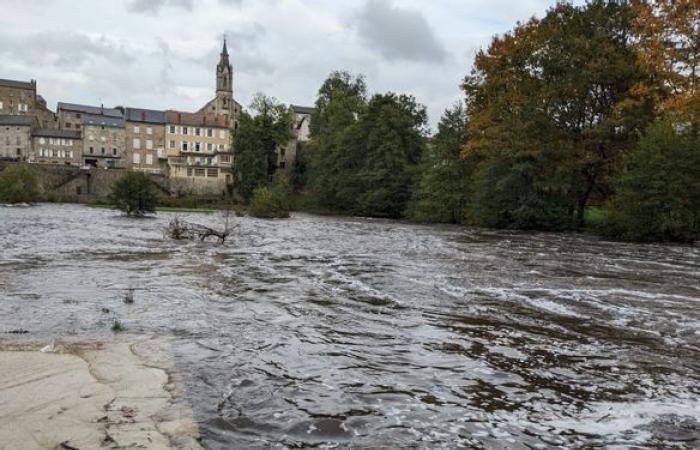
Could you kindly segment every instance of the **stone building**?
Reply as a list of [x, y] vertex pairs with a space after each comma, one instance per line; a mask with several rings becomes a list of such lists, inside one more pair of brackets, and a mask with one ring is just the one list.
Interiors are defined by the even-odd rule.
[[226, 116], [183, 112], [177, 111], [166, 111], [166, 128], [165, 137], [168, 159], [169, 174], [170, 178], [179, 180], [183, 191], [191, 193], [222, 193], [226, 191], [227, 185], [232, 182], [231, 167], [232, 162], [231, 133], [229, 120]]
[[78, 166], [82, 164], [82, 157], [83, 145], [80, 131], [74, 130], [68, 130], [52, 129], [34, 129], [32, 132], [32, 150], [28, 162], [48, 164], [60, 164]]
[[229, 123], [229, 128], [234, 129], [238, 129], [238, 122], [242, 108], [240, 104], [235, 101], [233, 94], [233, 69], [230, 63], [225, 37], [223, 47], [216, 70], [216, 94], [215, 98], [211, 100], [196, 113], [201, 114], [207, 114], [224, 116]]
[[76, 104], [59, 102], [57, 109], [57, 121], [59, 129], [76, 130], [81, 130], [83, 123], [83, 118], [85, 115], [96, 116], [102, 116], [110, 118], [114, 118], [123, 119], [123, 110], [116, 108], [105, 108], [102, 106], [93, 106]]
[[277, 153], [277, 160], [278, 170], [289, 175], [294, 169], [296, 162], [298, 148], [310, 139], [310, 121], [315, 108], [296, 105], [290, 105], [290, 111], [293, 117], [292, 122], [293, 126], [292, 137], [287, 144], [278, 148]]
[[110, 117], [103, 115], [94, 115], [81, 113], [81, 126], [83, 141], [83, 150], [82, 161], [84, 165], [102, 168], [126, 168], [127, 166], [125, 143], [125, 125], [123, 117]]
[[0, 158], [6, 158], [23, 161], [29, 157], [31, 152], [31, 130], [35, 122], [33, 117], [26, 115], [0, 115]]
[[135, 170], [153, 173], [164, 173], [167, 169], [167, 154], [165, 148], [165, 128], [166, 120], [164, 111], [133, 108], [126, 108], [125, 113], [126, 158], [128, 167]]
[[5, 115], [18, 115], [35, 117], [39, 126], [50, 128], [55, 128], [56, 125], [55, 114], [49, 110], [43, 97], [37, 95], [35, 79], [28, 82], [18, 81], [14, 80], [0, 79], [0, 114]]

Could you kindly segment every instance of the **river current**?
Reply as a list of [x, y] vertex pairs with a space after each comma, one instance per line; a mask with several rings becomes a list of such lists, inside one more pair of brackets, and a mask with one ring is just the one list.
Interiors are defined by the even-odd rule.
[[[174, 241], [164, 237], [164, 228], [176, 214], [160, 213], [153, 219], [128, 219], [115, 212], [74, 205], [43, 205], [27, 208], [0, 208], [0, 333], [27, 331], [33, 338], [110, 335], [110, 325], [118, 318], [130, 333], [154, 334], [169, 339], [207, 449], [304, 448], [631, 448], [700, 448], [700, 246], [614, 244], [586, 235], [491, 231], [452, 226], [424, 226], [392, 221], [295, 215], [289, 220], [234, 219], [239, 227], [227, 244]], [[219, 226], [220, 214], [180, 214], [187, 221]], [[131, 306], [122, 300], [130, 288], [136, 301]]]

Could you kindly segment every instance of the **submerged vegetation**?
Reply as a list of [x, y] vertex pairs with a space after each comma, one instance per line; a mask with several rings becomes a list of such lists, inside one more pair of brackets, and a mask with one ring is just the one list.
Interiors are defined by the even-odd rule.
[[147, 175], [141, 172], [127, 172], [116, 181], [108, 200], [118, 209], [124, 212], [127, 216], [142, 217], [150, 213], [154, 213], [158, 198], [158, 194], [154, 185]]
[[27, 167], [14, 165], [6, 166], [0, 173], [0, 203], [8, 203], [12, 204], [21, 203], [32, 203], [37, 201], [39, 197], [37, 182], [32, 172]]

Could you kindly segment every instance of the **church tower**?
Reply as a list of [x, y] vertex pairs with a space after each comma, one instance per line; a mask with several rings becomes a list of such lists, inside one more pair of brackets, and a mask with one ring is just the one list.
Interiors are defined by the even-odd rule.
[[233, 71], [229, 59], [225, 35], [224, 37], [223, 48], [220, 56], [220, 60], [217, 66], [216, 73], [216, 110], [217, 114], [226, 114], [233, 119], [234, 114], [233, 89]]

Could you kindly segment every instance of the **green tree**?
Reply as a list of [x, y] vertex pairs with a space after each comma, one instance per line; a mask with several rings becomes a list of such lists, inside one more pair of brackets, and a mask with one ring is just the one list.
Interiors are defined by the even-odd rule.
[[122, 211], [128, 216], [132, 216], [141, 217], [149, 213], [154, 213], [158, 197], [157, 191], [153, 182], [149, 179], [147, 175], [141, 172], [126, 172], [113, 185], [109, 198], [110, 202], [118, 209]]
[[285, 218], [289, 217], [290, 209], [289, 201], [290, 187], [286, 179], [278, 175], [272, 185], [260, 185], [254, 191], [250, 204], [250, 214], [255, 217], [262, 218]]
[[454, 105], [451, 109], [446, 110], [438, 126], [438, 132], [427, 146], [421, 162], [420, 179], [414, 190], [409, 210], [409, 216], [414, 220], [424, 222], [462, 223], [465, 219], [473, 164], [471, 160], [460, 157], [462, 148], [466, 141], [466, 112], [462, 103]]
[[686, 125], [680, 125], [670, 120], [662, 120], [650, 126], [636, 148], [625, 160], [626, 169], [615, 179], [616, 194], [610, 203], [610, 212], [600, 231], [606, 236], [619, 239], [637, 241], [673, 241], [690, 242], [700, 238], [700, 150], [700, 137]]
[[277, 169], [277, 149], [281, 146], [287, 144], [292, 137], [292, 117], [288, 108], [273, 98], [258, 94], [254, 98], [250, 108], [256, 113], [252, 116], [244, 112], [241, 115], [239, 127], [234, 140], [235, 151], [234, 162], [234, 187], [246, 200], [250, 200], [256, 187], [269, 182]]
[[311, 141], [304, 151], [308, 150], [308, 183], [310, 190], [321, 205], [328, 208], [350, 210], [350, 205], [346, 204], [347, 196], [345, 186], [352, 181], [353, 174], [356, 170], [357, 156], [348, 153], [348, 145], [349, 135], [353, 132], [352, 128], [366, 107], [366, 85], [363, 76], [354, 76], [347, 72], [333, 72], [324, 82], [319, 90], [310, 126]]
[[[634, 12], [628, 2], [594, 0], [581, 7], [561, 3], [549, 10], [542, 20], [533, 19], [502, 37], [495, 38], [488, 50], [477, 54], [473, 72], [465, 80], [464, 88], [467, 95], [470, 138], [464, 153], [480, 160], [480, 180], [489, 180], [474, 185], [486, 190], [476, 197], [487, 199], [491, 189], [498, 193], [500, 200], [489, 205], [484, 201], [480, 202], [472, 216], [479, 225], [485, 217], [500, 217], [497, 223], [508, 226], [556, 229], [582, 225], [585, 208], [592, 196], [607, 198], [610, 192], [610, 178], [619, 168], [624, 153], [633, 146], [639, 133], [653, 116], [653, 98], [636, 88], [649, 80], [649, 75], [638, 59], [633, 43], [632, 23]], [[544, 220], [530, 220], [540, 210]], [[505, 208], [502, 214], [486, 209]]]
[[36, 179], [31, 171], [28, 167], [20, 165], [8, 165], [0, 174], [0, 202], [5, 203], [32, 203], [38, 200], [38, 187]]

